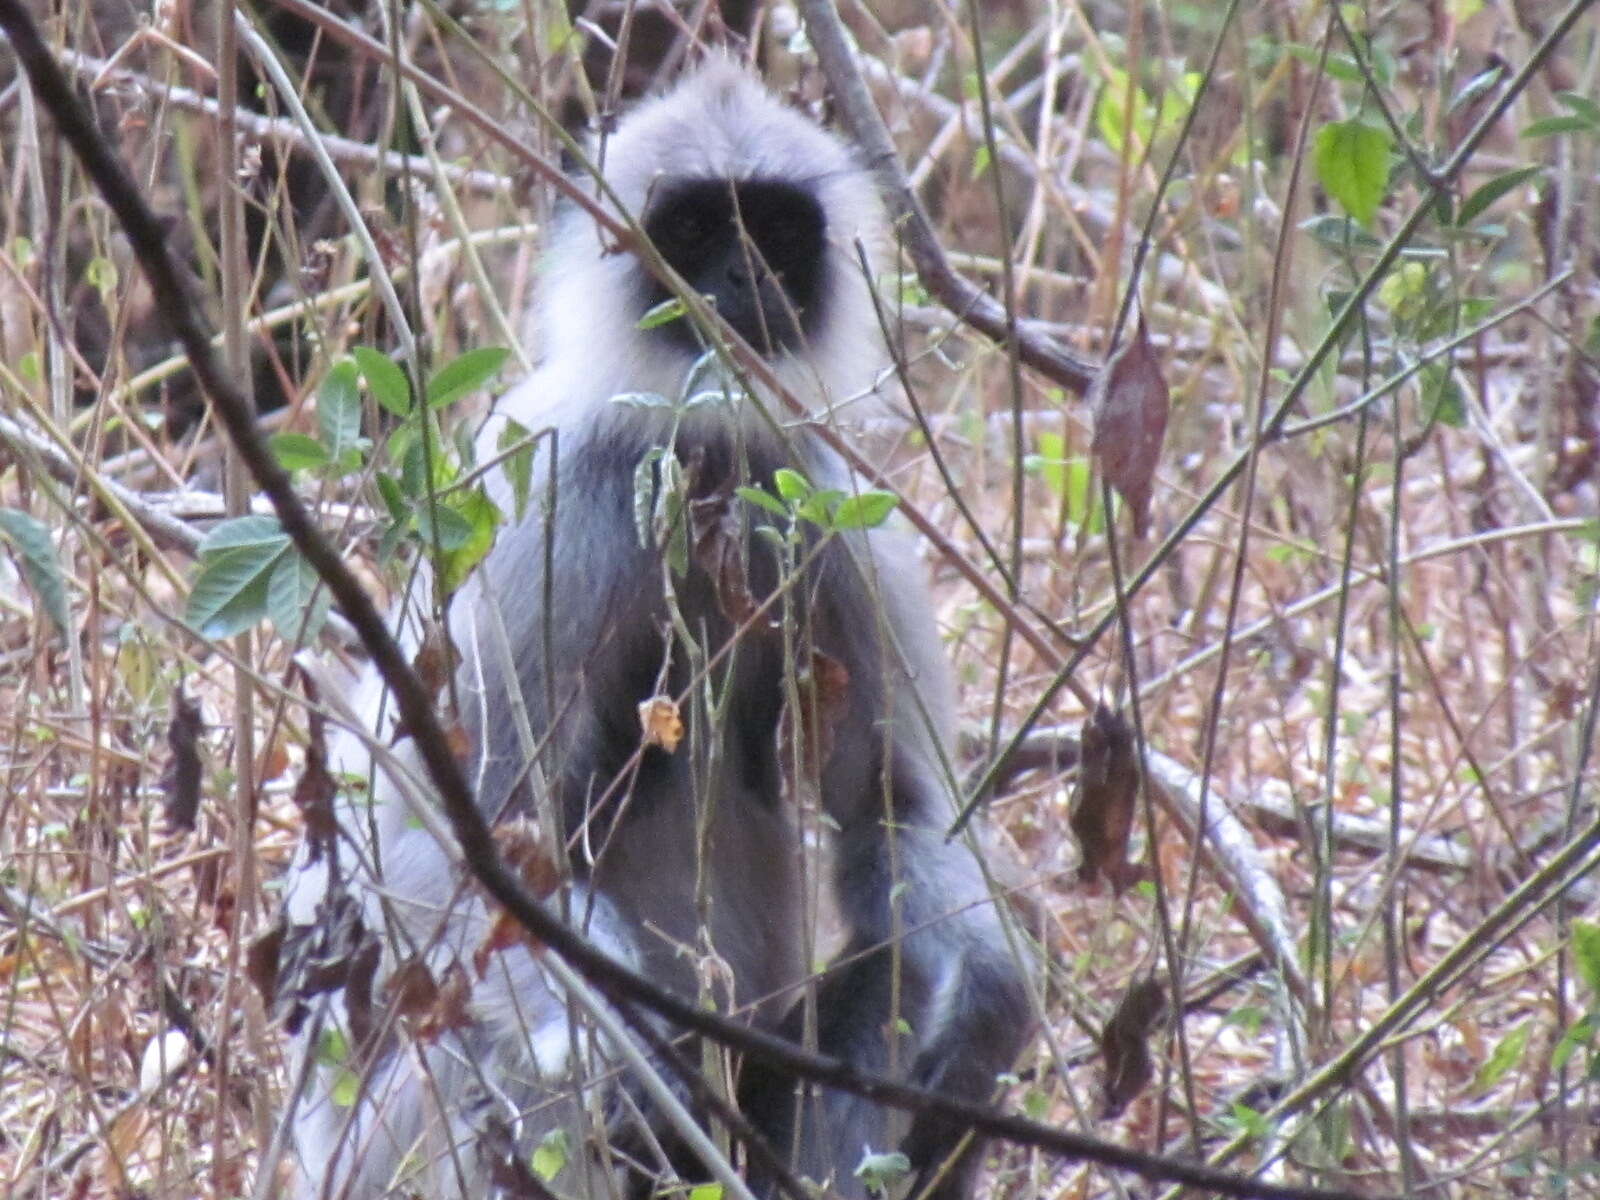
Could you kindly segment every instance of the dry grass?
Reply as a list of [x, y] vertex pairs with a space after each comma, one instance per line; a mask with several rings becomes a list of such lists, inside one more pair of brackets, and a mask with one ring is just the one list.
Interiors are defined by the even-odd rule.
[[[1363, 280], [1379, 251], [1317, 234], [1339, 210], [1319, 186], [1314, 139], [1327, 123], [1380, 114], [1339, 29], [1320, 61], [1328, 11], [1306, 2], [1244, 7], [1207, 74], [1221, 8], [1156, 2], [1133, 24], [1121, 5], [869, 3], [848, 13], [906, 164], [958, 265], [996, 294], [1009, 257], [1016, 307], [1086, 353], [1101, 353], [1154, 202], [1137, 293], [1173, 395], [1147, 540], [1115, 520], [1120, 578], [1148, 577], [1125, 604], [1132, 653], [1106, 628], [1041, 719], [1069, 760], [1087, 699], [1138, 710], [1158, 787], [1134, 834], [1156, 877], [1119, 895], [1080, 883], [1067, 819], [1073, 773], [1032, 769], [990, 806], [1021, 863], [1020, 906], [1050, 952], [1041, 1037], [1011, 1100], [1028, 1112], [1118, 1141], [1329, 1186], [1430, 1196], [1587, 1195], [1600, 1186], [1594, 1034], [1580, 1021], [1598, 1005], [1595, 718], [1600, 662], [1600, 129], [1519, 138], [1534, 120], [1579, 112], [1558, 94], [1596, 95], [1600, 31], [1592, 8], [1515, 95], [1450, 190], [1459, 199], [1514, 166], [1542, 166], [1463, 231], [1424, 218], [1330, 355], [1320, 351], [1336, 304]], [[243, 970], [248, 945], [268, 924], [299, 820], [287, 798], [303, 754], [304, 708], [280, 638], [212, 644], [181, 624], [194, 536], [221, 515], [221, 451], [124, 245], [0, 51], [0, 503], [49, 529], [71, 619], [64, 639], [24, 575], [25, 548], [13, 535], [0, 565], [0, 1185], [13, 1196], [248, 1196], [285, 1085], [274, 1027]], [[1019, 620], [1061, 631], [1054, 658], [1119, 610], [1098, 489], [1087, 485], [1089, 418], [1080, 402], [968, 334], [909, 285], [905, 351], [949, 468], [1003, 564], [1021, 560]], [[421, 179], [408, 231], [396, 178], [364, 151], [395, 136], [383, 66], [326, 40], [310, 88], [312, 121], [353, 141], [332, 150], [435, 354], [496, 342], [523, 306], [534, 260], [515, 228], [544, 218], [550, 198], [502, 143], [429, 99], [439, 154], [477, 169], [449, 181], [462, 221], [480, 232], [486, 292], [455, 244], [454, 206]], [[370, 272], [309, 157], [249, 138], [243, 154], [251, 280], [243, 309], [258, 392], [279, 428], [315, 431], [308, 401], [330, 362], [352, 345], [393, 346]], [[217, 313], [221, 163], [214, 117], [165, 89], [213, 95], [211, 15], [101, 3], [69, 8], [53, 27], [114, 141], [161, 212]], [[1442, 164], [1507, 81], [1452, 109], [1452, 98], [1497, 55], [1516, 73], [1566, 5], [1533, 2], [1372, 8], [1375, 88], [1425, 163]], [[971, 765], [1019, 726], [1056, 671], [945, 563], [932, 563], [973, 736]], [[1153, 970], [1185, 992], [1184, 1017], [1156, 1035], [1157, 1079], [1115, 1120], [1100, 1120], [1098, 1032], [1128, 984]], [[474, 9], [471, 38], [551, 110], [580, 114], [584, 101], [548, 5]], [[408, 54], [496, 117], [503, 132], [553, 160], [550, 137], [508, 87], [419, 7], [405, 12]], [[171, 832], [161, 813], [173, 693], [199, 700], [204, 797], [194, 832]], [[980, 572], [996, 572], [923, 451], [898, 429], [877, 434], [897, 479]], [[1106, 1173], [1015, 1149], [996, 1155], [995, 1194], [1051, 1198], [1121, 1194]], [[822, 83], [779, 11], [767, 13], [772, 74], [814, 98]], [[1368, 228], [1381, 248], [1426, 194], [1422, 173], [1401, 162]], [[1336, 420], [1297, 431], [1472, 328], [1436, 368]], [[373, 578], [371, 522], [343, 520], [350, 494], [315, 495]], [[991, 150], [975, 95], [971, 8], [980, 9], [994, 114]], [[1158, 125], [1117, 119], [1130, 60]], [[311, 27], [268, 10], [298, 78]], [[1252, 430], [1288, 396], [1288, 436], [1257, 441]], [[1226, 821], [1196, 853], [1197, 805]], [[1200, 81], [1207, 89], [1184, 142], [1177, 128]]]

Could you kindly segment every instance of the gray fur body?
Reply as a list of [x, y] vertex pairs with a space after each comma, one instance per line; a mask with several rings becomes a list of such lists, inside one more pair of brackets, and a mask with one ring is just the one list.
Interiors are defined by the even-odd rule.
[[[452, 603], [451, 632], [466, 661], [457, 678], [479, 803], [492, 818], [529, 817], [572, 847], [562, 911], [606, 952], [688, 997], [703, 996], [821, 1050], [978, 1101], [1010, 1066], [1030, 1022], [1017, 972], [976, 860], [964, 844], [945, 844], [953, 787], [941, 762], [951, 720], [950, 688], [916, 560], [893, 529], [806, 538], [800, 575], [775, 605], [791, 641], [771, 627], [746, 630], [703, 680], [671, 627], [668, 586], [684, 626], [707, 656], [735, 639], [715, 583], [699, 565], [675, 579], [635, 529], [637, 466], [655, 448], [665, 448], [691, 477], [691, 495], [769, 486], [778, 467], [794, 467], [818, 487], [859, 487], [842, 463], [802, 426], [778, 434], [747, 398], [680, 417], [612, 402], [621, 393], [678, 394], [693, 358], [636, 329], [641, 268], [631, 255], [606, 251], [591, 220], [573, 211], [555, 229], [539, 319], [545, 359], [536, 373], [506, 395], [480, 440], [480, 460], [493, 455], [503, 419], [558, 431], [554, 513], [536, 501]], [[400, 962], [419, 955], [441, 979], [453, 963], [473, 977], [469, 1023], [428, 1044], [388, 1030], [355, 1098], [340, 1094], [338, 1068], [314, 1067], [292, 1118], [304, 1196], [485, 1196], [493, 1192], [479, 1149], [490, 1127], [505, 1129], [523, 1162], [553, 1128], [570, 1130], [568, 1166], [552, 1183], [564, 1195], [614, 1195], [674, 1168], [693, 1178], [699, 1169], [632, 1084], [578, 1087], [605, 1074], [617, 1050], [573, 1018], [566, 995], [525, 947], [487, 954], [478, 980], [472, 956], [486, 942], [492, 919], [406, 777], [420, 774], [404, 740], [391, 753], [354, 734], [340, 736], [330, 753], [337, 771], [375, 775], [371, 801], [341, 806], [340, 871], [365, 923], [385, 943], [380, 981]], [[782, 383], [824, 419], [836, 406], [871, 395], [888, 361], [857, 262], [857, 243], [876, 261], [884, 225], [872, 189], [843, 146], [721, 59], [639, 108], [603, 148], [606, 178], [623, 206], [637, 213], [673, 177], [778, 180], [807, 187], [828, 217], [825, 303], [803, 350], [773, 358]], [[796, 1103], [793, 1083], [747, 1066], [740, 1081], [740, 1103], [783, 1155], [842, 1195], [864, 1195], [852, 1173], [864, 1152], [902, 1148], [929, 1179], [962, 1132], [903, 1117], [840, 1093]], [[786, 783], [782, 720], [796, 662], [815, 649], [848, 671], [830, 746], [813, 779]], [[818, 982], [807, 1006], [809, 899], [798, 793], [814, 796], [832, 830], [833, 903], [843, 917], [842, 963]], [[769, 540], [751, 531], [764, 515], [733, 500], [750, 591], [759, 602], [780, 588], [780, 564]], [[682, 709], [688, 733], [671, 754], [640, 747], [639, 702], [655, 695], [690, 697]], [[327, 922], [328, 862], [301, 855], [286, 897], [291, 922]], [[385, 746], [393, 727], [369, 676], [353, 705]], [[299, 1035], [302, 1048], [345, 1021], [337, 996], [321, 1000]], [[632, 1174], [595, 1166], [596, 1129], [643, 1165]], [[968, 1153], [943, 1175], [936, 1195], [964, 1196], [976, 1156]]]

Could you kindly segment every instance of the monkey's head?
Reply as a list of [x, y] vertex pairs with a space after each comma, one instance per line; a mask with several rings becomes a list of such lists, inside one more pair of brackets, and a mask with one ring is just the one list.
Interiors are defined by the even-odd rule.
[[[771, 364], [790, 391], [819, 408], [869, 391], [878, 383], [887, 359], [869, 291], [883, 255], [884, 221], [875, 191], [845, 144], [775, 97], [745, 69], [721, 56], [709, 59], [666, 94], [638, 105], [612, 134], [589, 148], [618, 204], [635, 217], [665, 261]], [[613, 386], [670, 392], [707, 343], [706, 335], [687, 315], [641, 328], [641, 318], [673, 295], [639, 257], [609, 249], [591, 217], [573, 209], [557, 224], [541, 318], [545, 338], [593, 345], [592, 364], [616, 368]]]

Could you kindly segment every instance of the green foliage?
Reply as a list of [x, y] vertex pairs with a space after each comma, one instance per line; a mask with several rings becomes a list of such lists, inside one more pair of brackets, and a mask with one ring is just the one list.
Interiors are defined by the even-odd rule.
[[199, 566], [188, 597], [184, 620], [206, 638], [234, 637], [269, 617], [282, 638], [314, 637], [326, 618], [327, 598], [312, 568], [300, 557], [275, 516], [251, 515], [223, 521], [210, 532], [199, 547]]
[[1393, 141], [1387, 128], [1355, 119], [1327, 124], [1317, 134], [1314, 157], [1318, 178], [1325, 191], [1362, 225], [1368, 225], [1386, 195]]
[[1196, 72], [1185, 72], [1168, 87], [1157, 102], [1138, 84], [1133, 85], [1131, 123], [1128, 115], [1129, 77], [1124, 69], [1113, 67], [1108, 70], [1095, 110], [1096, 126], [1103, 140], [1117, 154], [1125, 153], [1124, 130], [1128, 128], [1139, 147], [1148, 147], [1159, 133], [1174, 132], [1181, 126], [1198, 92], [1202, 76]]
[[0, 508], [0, 539], [9, 544], [17, 556], [23, 576], [45, 614], [63, 638], [70, 636], [70, 610], [64, 576], [49, 530], [29, 513], [13, 508]]
[[1532, 1022], [1524, 1022], [1499, 1041], [1488, 1057], [1475, 1074], [1472, 1088], [1479, 1092], [1486, 1091], [1502, 1078], [1513, 1067], [1521, 1062], [1533, 1029]]
[[1104, 532], [1104, 513], [1096, 503], [1092, 465], [1086, 456], [1067, 456], [1065, 437], [1059, 432], [1043, 430], [1036, 434], [1037, 453], [1026, 455], [1023, 466], [1027, 472], [1041, 479], [1060, 503], [1062, 518], [1076, 526], [1087, 524], [1087, 533], [1099, 534]]
[[509, 350], [502, 347], [487, 347], [465, 352], [443, 366], [430, 377], [426, 386], [427, 405], [431, 409], [442, 408], [473, 392], [483, 388], [498, 375], [509, 355]]
[[[433, 557], [437, 578], [446, 595], [454, 591], [489, 551], [503, 517], [480, 484], [466, 479], [472, 468], [470, 437], [452, 444], [443, 437], [434, 414], [491, 383], [509, 356], [503, 348], [472, 350], [444, 364], [427, 380], [425, 405], [413, 405], [410, 384], [400, 365], [371, 347], [354, 347], [349, 356], [332, 365], [317, 392], [317, 434], [282, 433], [270, 442], [282, 468], [333, 480], [370, 472], [389, 523], [380, 540], [380, 552], [387, 557], [408, 540]], [[186, 622], [206, 637], [233, 637], [269, 616], [282, 637], [315, 636], [326, 618], [327, 594], [273, 517], [253, 516], [224, 521], [204, 540], [185, 615]], [[381, 458], [374, 461], [372, 440], [362, 434], [362, 382], [382, 410], [399, 419], [385, 441]], [[532, 467], [531, 446], [508, 457], [505, 465], [520, 507], [526, 503]]]
[[1556, 100], [1568, 109], [1569, 113], [1542, 119], [1531, 123], [1520, 132], [1524, 139], [1535, 139], [1566, 133], [1587, 134], [1600, 137], [1600, 104], [1589, 98], [1574, 92], [1561, 92], [1556, 95]]
[[887, 1196], [898, 1183], [909, 1176], [911, 1168], [909, 1158], [901, 1152], [875, 1153], [869, 1151], [864, 1154], [853, 1173], [873, 1194]]
[[817, 489], [799, 471], [782, 467], [774, 473], [773, 485], [778, 496], [759, 488], [739, 487], [735, 493], [747, 502], [772, 514], [784, 518], [792, 531], [803, 522], [829, 533], [878, 527], [887, 520], [897, 505], [898, 499], [893, 493], [877, 490], [867, 490], [851, 493], [836, 489]]
[[1572, 925], [1572, 950], [1577, 971], [1592, 996], [1592, 1002], [1600, 1007], [1600, 924], [1578, 921]]
[[565, 1166], [570, 1157], [570, 1151], [568, 1133], [563, 1129], [555, 1129], [545, 1135], [533, 1152], [530, 1163], [533, 1172], [546, 1183], [552, 1182]]

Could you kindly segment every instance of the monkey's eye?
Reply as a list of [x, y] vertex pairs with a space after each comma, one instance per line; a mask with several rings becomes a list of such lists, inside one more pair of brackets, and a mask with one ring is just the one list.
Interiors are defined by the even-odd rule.
[[699, 246], [709, 240], [712, 230], [710, 221], [706, 214], [687, 207], [678, 207], [651, 223], [650, 232], [653, 240], [663, 249], [687, 249]]

